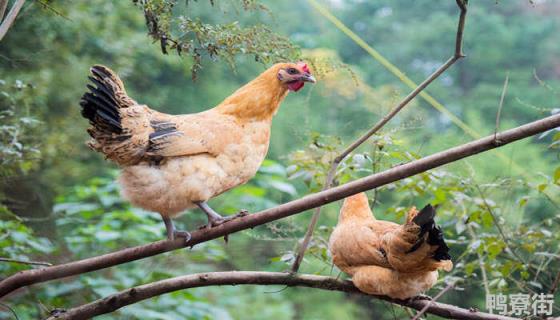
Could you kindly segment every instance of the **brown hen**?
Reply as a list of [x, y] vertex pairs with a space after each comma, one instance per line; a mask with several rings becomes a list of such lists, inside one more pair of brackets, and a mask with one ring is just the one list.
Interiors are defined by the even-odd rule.
[[133, 205], [161, 214], [166, 226], [168, 238], [173, 239], [175, 235], [185, 236], [187, 241], [191, 238], [188, 232], [175, 230], [170, 219], [179, 215], [189, 208], [198, 207], [207, 214], [209, 228], [227, 220], [210, 208], [206, 202], [210, 199], [247, 181], [253, 177], [267, 154], [269, 143], [272, 118], [289, 91], [299, 91], [306, 82], [316, 82], [305, 63], [278, 63], [235, 92], [216, 107], [200, 113], [180, 115], [170, 115], [153, 110], [146, 105], [140, 104], [128, 96], [122, 82], [116, 74], [107, 67], [97, 65], [91, 68], [89, 91], [81, 98], [82, 114], [92, 124], [88, 131], [92, 139], [88, 144], [92, 149], [103, 154], [122, 168], [122, 173], [119, 179], [123, 194]]
[[344, 272], [352, 276], [353, 283], [362, 291], [370, 294], [383, 295], [399, 299], [406, 299], [417, 295], [431, 288], [437, 280], [439, 268], [449, 272], [453, 266], [440, 228], [436, 226], [434, 221], [435, 211], [432, 206], [428, 205], [419, 212], [414, 207], [409, 210], [405, 224], [401, 225], [392, 222], [375, 219], [369, 206], [367, 197], [363, 192], [346, 199], [341, 209], [338, 223], [330, 237], [329, 248], [335, 265]]

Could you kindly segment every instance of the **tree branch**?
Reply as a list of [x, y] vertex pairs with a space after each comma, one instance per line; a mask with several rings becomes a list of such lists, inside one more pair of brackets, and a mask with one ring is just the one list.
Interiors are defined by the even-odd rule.
[[25, 1], [26, 0], [16, 0], [6, 17], [2, 22], [0, 25], [0, 42], [14, 22]]
[[[466, 4], [465, 0], [456, 0], [460, 11], [459, 19], [456, 38], [455, 49], [453, 56], [449, 59], [410, 93], [394, 108], [363, 135], [353, 142], [336, 157], [332, 162], [329, 170], [322, 191], [332, 188], [336, 171], [340, 163], [352, 152], [366, 141], [383, 127], [431, 83], [442, 74], [457, 61], [464, 56], [462, 49], [462, 42], [467, 10]], [[322, 207], [317, 207], [311, 219], [303, 241], [299, 249], [291, 269], [292, 273], [298, 271], [313, 234], [315, 228], [319, 219]]]
[[15, 259], [6, 258], [0, 257], [0, 262], [16, 263], [21, 264], [33, 265], [48, 266], [52, 266], [52, 264], [47, 262], [35, 261], [31, 261]]
[[[77, 319], [88, 319], [95, 316], [112, 312], [131, 304], [150, 298], [175, 291], [184, 289], [200, 287], [230, 285], [283, 285], [291, 287], [308, 287], [326, 290], [362, 294], [350, 281], [343, 281], [332, 277], [313, 275], [297, 275], [289, 273], [238, 271], [230, 271], [228, 272], [216, 272], [196, 274], [176, 277], [131, 288], [81, 306], [62, 312], [58, 312], [56, 316], [52, 316], [46, 320]], [[371, 296], [378, 299], [419, 310], [426, 308], [426, 312], [446, 318], [456, 319], [499, 320], [510, 320], [514, 318], [485, 313], [457, 307], [452, 305], [434, 302], [429, 300], [412, 299], [404, 301], [392, 299], [385, 296]]]
[[420, 320], [422, 315], [428, 311], [429, 307], [437, 301], [442, 296], [448, 291], [453, 288], [457, 282], [458, 281], [453, 281], [455, 282], [450, 283], [428, 302], [418, 313], [411, 318], [411, 320]]
[[[481, 271], [481, 275], [484, 288], [486, 296], [487, 297], [491, 294], [489, 288], [489, 283], [486, 270], [483, 254], [477, 250], [475, 250], [477, 254], [479, 265], [479, 267]], [[470, 224], [467, 224], [467, 229], [471, 238], [473, 238], [476, 242], [478, 239], [478, 237], [474, 231], [473, 228]]]
[[185, 244], [184, 240], [180, 238], [173, 241], [164, 240], [140, 246], [125, 249], [108, 254], [44, 268], [22, 271], [0, 281], [0, 298], [19, 288], [38, 283], [93, 271], [144, 258], [177, 249], [195, 245], [204, 242], [290, 216], [358, 193], [376, 188], [476, 154], [502, 146], [510, 143], [560, 126], [560, 113], [499, 133], [496, 138], [494, 134], [488, 136], [399, 166], [320, 192], [256, 213], [234, 219], [213, 228], [193, 231], [191, 240]]

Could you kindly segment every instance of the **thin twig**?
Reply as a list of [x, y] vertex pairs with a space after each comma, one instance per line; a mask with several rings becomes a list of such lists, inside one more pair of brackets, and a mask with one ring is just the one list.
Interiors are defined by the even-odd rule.
[[19, 318], [17, 314], [14, 309], [7, 305], [8, 304], [0, 303], [0, 306], [8, 310], [13, 314], [15, 319], [18, 320], [19, 320]]
[[26, 0], [16, 0], [6, 17], [2, 22], [0, 25], [0, 42], [6, 34], [7, 32], [14, 22], [25, 1]]
[[33, 261], [29, 261], [16, 259], [4, 258], [0, 257], [0, 262], [6, 262], [22, 264], [33, 265], [48, 266], [52, 266], [52, 264], [47, 262]]
[[[332, 162], [329, 170], [322, 191], [332, 188], [336, 171], [339, 165], [347, 156], [371, 137], [390, 121], [394, 117], [432, 82], [436, 79], [457, 61], [464, 56], [462, 49], [462, 42], [467, 10], [466, 0], [456, 0], [461, 12], [457, 29], [455, 48], [453, 56], [449, 59], [402, 100], [401, 102], [364, 134], [353, 142], [336, 157]], [[317, 207], [311, 219], [302, 243], [299, 249], [291, 269], [292, 273], [298, 271], [319, 219], [322, 207]]]
[[441, 296], [454, 287], [457, 282], [457, 280], [450, 283], [428, 302], [415, 316], [410, 319], [413, 320], [417, 320], [427, 311], [431, 304], [436, 302]]
[[[490, 296], [489, 284], [484, 260], [482, 253], [477, 250], [476, 251], [478, 257], [479, 265], [479, 266], [481, 270], [482, 279], [486, 297]], [[467, 223], [467, 228], [471, 237], [477, 241], [478, 241], [478, 238], [471, 225]]]
[[499, 106], [496, 117], [495, 131], [495, 135], [498, 133], [500, 125], [500, 120], [505, 96], [507, 91], [509, 80], [509, 72], [508, 72], [505, 79], [500, 99]]
[[[46, 320], [81, 319], [88, 319], [95, 316], [112, 312], [131, 304], [160, 295], [184, 289], [200, 287], [231, 285], [282, 285], [290, 287], [307, 287], [325, 290], [346, 292], [356, 294], [363, 294], [349, 281], [340, 281], [331, 277], [315, 275], [295, 275], [290, 273], [239, 271], [231, 271], [227, 272], [216, 272], [188, 275], [163, 280], [127, 289], [109, 296], [75, 308], [62, 312], [58, 316], [49, 318]], [[384, 296], [377, 296], [367, 295], [375, 298], [419, 310], [426, 308], [425, 312], [431, 313], [442, 317], [454, 319], [501, 320], [509, 320], [513, 318], [469, 310], [452, 305], [417, 299], [397, 300]]]
[[550, 294], [554, 294], [556, 291], [560, 282], [560, 271], [559, 271], [556, 276], [554, 281], [550, 289]]
[[523, 264], [527, 266], [527, 262], [513, 250], [509, 243], [510, 239], [506, 236], [496, 216], [487, 201], [486, 198], [479, 185], [475, 181], [474, 185], [477, 190], [483, 201], [484, 206], [490, 215], [505, 245], [509, 252]]
[[74, 21], [67, 16], [63, 14], [45, 1], [41, 0], [34, 0], [40, 3], [45, 9], [49, 10], [55, 14], [69, 21], [73, 22]]

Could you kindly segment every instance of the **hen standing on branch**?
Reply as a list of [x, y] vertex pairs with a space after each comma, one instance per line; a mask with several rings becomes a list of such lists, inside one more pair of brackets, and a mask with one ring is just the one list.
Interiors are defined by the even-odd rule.
[[414, 207], [409, 210], [405, 224], [401, 225], [388, 221], [376, 220], [369, 206], [367, 197], [363, 192], [346, 199], [341, 209], [338, 223], [330, 237], [329, 248], [333, 258], [333, 263], [342, 271], [352, 276], [352, 280], [358, 289], [369, 294], [386, 295], [393, 298], [404, 299], [415, 296], [431, 288], [437, 281], [439, 268], [449, 272], [453, 265], [441, 229], [435, 225], [434, 219], [436, 212], [432, 206], [428, 205], [419, 212]]
[[123, 194], [133, 205], [161, 214], [167, 230], [167, 237], [172, 240], [176, 236], [183, 236], [187, 241], [191, 238], [188, 232], [175, 230], [171, 219], [178, 216], [187, 209], [197, 207], [207, 214], [209, 227], [218, 225], [230, 219], [224, 218], [207, 205], [208, 200], [232, 188], [245, 183], [255, 175], [267, 153], [269, 143], [272, 118], [289, 91], [299, 91], [307, 81], [314, 84], [315, 80], [306, 64], [301, 62], [276, 64], [235, 92], [216, 107], [200, 113], [181, 115], [171, 115], [158, 112], [138, 103], [128, 96], [122, 82], [114, 72], [106, 67], [98, 65], [92, 67], [90, 79], [95, 86], [88, 85], [89, 91], [81, 98], [82, 114], [92, 124], [88, 131], [92, 139], [88, 145], [94, 150], [102, 153], [122, 168], [120, 179]]

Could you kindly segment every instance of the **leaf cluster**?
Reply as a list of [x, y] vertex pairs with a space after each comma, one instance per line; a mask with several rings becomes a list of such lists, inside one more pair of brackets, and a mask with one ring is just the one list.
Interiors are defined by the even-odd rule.
[[[148, 0], [140, 1], [132, 1], [143, 10], [149, 35], [153, 40], [160, 42], [162, 53], [167, 54], [169, 50], [173, 50], [179, 55], [184, 55], [192, 59], [193, 63], [191, 68], [193, 79], [197, 78], [197, 73], [202, 67], [204, 57], [214, 61], [221, 59], [225, 60], [235, 70], [235, 57], [241, 55], [253, 56], [256, 61], [266, 64], [293, 59], [299, 56], [299, 49], [292, 44], [289, 39], [270, 30], [266, 25], [258, 23], [249, 27], [243, 27], [236, 21], [225, 23], [208, 23], [187, 14], [179, 13], [181, 7], [187, 11], [190, 4], [187, 0], [185, 6], [180, 6], [177, 0]], [[266, 10], [264, 6], [253, 0], [242, 0], [242, 8], [247, 11]], [[214, 7], [214, 1], [210, 2]]]

